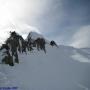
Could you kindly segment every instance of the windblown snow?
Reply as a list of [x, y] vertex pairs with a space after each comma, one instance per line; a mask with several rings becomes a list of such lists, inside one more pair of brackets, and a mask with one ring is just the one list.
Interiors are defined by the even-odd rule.
[[20, 62], [19, 64], [15, 64], [14, 68], [7, 65], [1, 64], [0, 67], [0, 87], [10, 87], [14, 86], [19, 88], [16, 90], [90, 90], [90, 52], [86, 49], [77, 49], [72, 47], [66, 46], [59, 46], [59, 48], [55, 47], [52, 47], [48, 45], [46, 47], [47, 52], [46, 55], [43, 51], [39, 51], [35, 50], [26, 54], [19, 54], [19, 58]]

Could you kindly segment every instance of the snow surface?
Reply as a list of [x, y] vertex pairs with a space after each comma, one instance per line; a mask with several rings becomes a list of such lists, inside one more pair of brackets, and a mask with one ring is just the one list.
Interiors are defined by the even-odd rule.
[[46, 39], [47, 38], [42, 35], [42, 34], [32, 31], [31, 31], [27, 37], [26, 40], [27, 42], [30, 37], [32, 40], [35, 40], [39, 38], [44, 38], [46, 43], [49, 44], [50, 44], [50, 41]]
[[27, 39], [31, 37], [34, 41], [35, 40], [38, 38], [44, 38], [42, 35], [36, 32], [30, 32], [27, 38]]
[[[90, 53], [87, 49], [83, 50], [84, 49], [76, 49], [72, 47], [66, 46], [59, 46], [59, 48], [55, 47], [50, 47], [52, 46], [47, 45], [47, 51], [46, 55], [43, 51], [37, 52], [39, 51], [35, 50], [30, 53], [28, 51], [27, 56], [24, 52], [24, 54], [19, 54], [20, 63], [15, 65], [14, 67], [11, 67], [7, 65], [1, 64], [0, 67], [0, 87], [5, 87], [9, 86], [10, 87], [15, 86], [19, 88], [16, 90], [90, 90], [90, 57], [89, 53]], [[86, 53], [88, 52], [88, 54]]]

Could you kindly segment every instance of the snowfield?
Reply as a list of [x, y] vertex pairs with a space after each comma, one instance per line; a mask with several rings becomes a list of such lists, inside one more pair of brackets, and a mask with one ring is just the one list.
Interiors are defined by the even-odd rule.
[[77, 49], [72, 47], [66, 46], [62, 46], [64, 45], [59, 46], [59, 48], [55, 47], [52, 47], [48, 45], [46, 47], [47, 52], [46, 55], [43, 51], [39, 51], [35, 50], [29, 53], [29, 51], [27, 54], [23, 53], [24, 54], [19, 54], [19, 58], [20, 62], [19, 64], [15, 64], [15, 66], [13, 67], [7, 66], [9, 65], [0, 64], [0, 87], [18, 87], [18, 89], [16, 90], [90, 90], [90, 50], [86, 49]]

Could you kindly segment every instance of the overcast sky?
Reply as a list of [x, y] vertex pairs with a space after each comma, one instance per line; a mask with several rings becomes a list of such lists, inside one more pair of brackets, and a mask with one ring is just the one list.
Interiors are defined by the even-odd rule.
[[52, 40], [52, 39], [56, 41], [59, 44], [70, 45], [76, 47], [90, 47], [90, 26], [90, 0], [0, 0], [0, 34], [1, 32], [0, 38], [1, 38], [0, 42], [2, 43], [8, 35], [6, 34], [11, 30], [15, 30], [19, 33], [26, 37], [27, 33], [32, 30], [43, 34], [47, 39]]

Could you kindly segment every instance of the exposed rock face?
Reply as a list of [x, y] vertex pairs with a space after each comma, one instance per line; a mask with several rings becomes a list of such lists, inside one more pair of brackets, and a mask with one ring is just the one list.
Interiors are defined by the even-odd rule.
[[30, 32], [28, 36], [27, 35], [27, 40], [29, 44], [29, 49], [30, 47], [32, 51], [33, 47], [36, 47], [38, 51], [41, 50], [43, 50], [46, 54], [46, 51], [45, 46], [46, 42], [43, 36], [39, 34], [38, 34], [35, 32]]
[[45, 39], [41, 38], [37, 38], [34, 42], [36, 46], [38, 51], [41, 49], [42, 51], [43, 49], [46, 54], [45, 43], [46, 45]]
[[4, 48], [3, 56], [5, 57], [2, 59], [2, 63], [9, 64], [10, 66], [14, 66], [13, 59], [9, 51], [10, 49], [8, 45], [7, 44], [3, 44], [0, 50], [3, 50]]
[[[23, 52], [27, 53], [27, 51], [31, 51], [35, 49], [33, 48], [37, 48], [38, 51], [43, 50], [46, 54], [46, 47], [45, 46], [47, 43], [43, 36], [34, 32], [29, 33], [29, 35], [28, 35], [26, 40], [22, 39], [24, 38], [18, 34], [14, 31], [15, 32], [10, 32], [10, 37], [6, 40], [5, 44], [3, 44], [0, 50], [3, 50], [4, 48], [5, 52], [3, 52], [4, 56], [3, 60], [2, 58], [2, 63], [9, 64], [10, 66], [14, 66], [14, 63], [19, 63], [18, 53], [25, 53]], [[50, 44], [51, 46], [55, 46], [53, 45], [57, 46], [57, 44], [53, 41], [51, 41]]]
[[52, 40], [50, 43], [51, 46], [55, 46], [58, 47], [58, 46], [55, 41]]
[[2, 61], [3, 63], [8, 64], [11, 66], [14, 66], [14, 62], [17, 63], [19, 63], [18, 54], [18, 50], [20, 53], [23, 52], [24, 44], [24, 38], [23, 40], [22, 36], [18, 35], [14, 30], [14, 32], [10, 32], [10, 37], [6, 40], [5, 44], [2, 45], [1, 50], [5, 49], [6, 51], [5, 50], [4, 55], [5, 55]]

